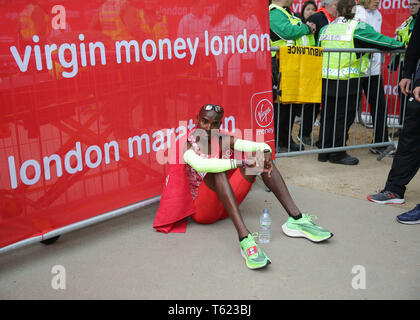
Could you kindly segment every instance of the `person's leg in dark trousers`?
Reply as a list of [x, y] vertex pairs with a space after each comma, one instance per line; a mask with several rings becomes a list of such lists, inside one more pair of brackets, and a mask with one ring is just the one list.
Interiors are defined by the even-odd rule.
[[[323, 97], [321, 116], [321, 121], [319, 134], [320, 138], [317, 144], [318, 148], [342, 147], [346, 145], [349, 130], [355, 119], [356, 109], [357, 95], [349, 95], [348, 97], [344, 96], [328, 96], [327, 98]], [[317, 157], [319, 161], [325, 161], [329, 160], [334, 161], [338, 161], [349, 155], [344, 151], [339, 151], [337, 152], [333, 152], [321, 154]], [[356, 158], [350, 160], [348, 164], [356, 164]]]
[[[339, 82], [335, 80], [322, 79], [322, 92], [321, 111], [320, 122], [319, 137], [316, 143], [317, 148], [322, 149], [328, 148], [332, 147], [333, 138], [334, 118], [334, 113], [336, 101], [335, 97], [332, 93], [336, 92], [336, 88]], [[318, 154], [318, 161], [324, 162], [328, 161], [330, 153], [322, 153]]]
[[361, 84], [370, 106], [370, 111], [374, 128], [374, 138], [373, 143], [382, 142], [388, 142], [387, 110], [386, 102], [385, 98], [383, 80], [381, 76], [375, 75], [370, 77], [370, 82], [369, 77], [365, 77], [361, 78]]
[[[339, 98], [337, 101], [335, 96], [329, 96], [325, 97], [323, 94], [322, 101], [321, 119], [320, 124], [319, 139], [317, 143], [318, 148], [330, 148], [337, 144], [335, 137], [334, 122], [336, 127], [341, 126], [337, 121], [336, 110], [339, 112], [340, 108], [336, 109], [336, 101], [338, 105], [341, 102]], [[319, 154], [318, 160], [322, 161], [327, 161], [332, 153], [328, 153]], [[335, 157], [339, 153], [334, 153]]]
[[[288, 148], [289, 141], [292, 141], [291, 134], [295, 118], [297, 113], [297, 109], [298, 105], [288, 104], [281, 104], [279, 112], [279, 135], [278, 139], [280, 147]], [[290, 138], [288, 137], [290, 132]]]
[[[341, 147], [345, 146], [349, 136], [349, 132], [350, 128], [354, 122], [356, 111], [357, 95], [349, 95], [348, 97], [342, 96], [338, 98], [336, 117], [335, 139], [333, 147]], [[338, 160], [348, 155], [345, 151], [330, 153], [330, 160]]]
[[320, 111], [320, 105], [318, 104], [305, 104], [304, 107], [302, 120], [301, 129], [301, 133], [303, 137], [311, 137], [312, 129], [313, 129], [313, 125]]
[[396, 193], [402, 197], [404, 197], [406, 186], [418, 172], [420, 164], [420, 103], [414, 100], [414, 98], [410, 97], [407, 104], [404, 124], [400, 134], [398, 145], [384, 190]]

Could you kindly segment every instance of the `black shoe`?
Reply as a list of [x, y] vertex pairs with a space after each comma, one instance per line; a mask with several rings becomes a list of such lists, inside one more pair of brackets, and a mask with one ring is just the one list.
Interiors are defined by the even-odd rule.
[[290, 142], [290, 151], [289, 149], [289, 145], [287, 144], [280, 144], [278, 150], [279, 153], [291, 152], [298, 151], [303, 151], [305, 146], [301, 145], [296, 144], [293, 140], [291, 141]]
[[356, 165], [360, 162], [359, 161], [356, 157], [352, 157], [347, 154], [345, 154], [345, 155], [339, 158], [331, 158], [330, 156], [329, 160], [331, 163], [347, 165]]
[[318, 154], [318, 161], [323, 162], [327, 162], [329, 159], [329, 154], [327, 153], [322, 153]]
[[296, 144], [292, 139], [290, 142], [290, 150], [293, 151], [304, 151], [305, 149], [303, 145], [300, 145]]

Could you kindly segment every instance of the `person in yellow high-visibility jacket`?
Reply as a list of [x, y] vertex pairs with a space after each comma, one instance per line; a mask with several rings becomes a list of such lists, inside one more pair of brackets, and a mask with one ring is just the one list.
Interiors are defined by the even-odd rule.
[[[289, 8], [292, 4], [294, 0], [273, 0], [269, 7], [270, 31], [271, 47], [279, 46], [300, 45], [315, 45], [313, 33], [315, 32], [315, 24], [309, 22], [303, 23], [300, 18], [296, 17]], [[296, 114], [298, 109], [302, 105], [281, 105], [274, 108], [274, 117], [276, 136], [276, 144], [279, 152], [289, 151], [298, 151], [303, 148], [303, 144], [301, 147], [294, 142], [290, 135]], [[278, 75], [278, 63], [275, 52], [272, 52], [273, 95], [273, 100], [277, 101]]]
[[[365, 74], [368, 69], [369, 61], [365, 55], [361, 57], [356, 53], [324, 52], [322, 76], [323, 80], [322, 109], [321, 116], [320, 139], [317, 143], [318, 148], [334, 148], [346, 146], [349, 130], [355, 119], [357, 101], [360, 90], [358, 86], [359, 78]], [[321, 29], [318, 43], [322, 48], [339, 49], [370, 48], [376, 48], [382, 50], [402, 49], [405, 44], [376, 32], [373, 27], [366, 23], [355, 20], [356, 4], [355, 0], [338, 0], [337, 9], [339, 17], [331, 23]], [[344, 151], [319, 154], [318, 160], [322, 162], [329, 161], [333, 163], [348, 165], [357, 165], [359, 160], [349, 155]]]

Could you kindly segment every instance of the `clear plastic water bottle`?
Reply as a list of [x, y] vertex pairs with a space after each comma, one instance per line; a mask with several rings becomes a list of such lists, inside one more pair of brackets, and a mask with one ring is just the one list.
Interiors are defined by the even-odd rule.
[[271, 222], [271, 216], [268, 209], [264, 209], [262, 214], [260, 218], [260, 226], [259, 239], [259, 243], [265, 244], [270, 242], [270, 238]]

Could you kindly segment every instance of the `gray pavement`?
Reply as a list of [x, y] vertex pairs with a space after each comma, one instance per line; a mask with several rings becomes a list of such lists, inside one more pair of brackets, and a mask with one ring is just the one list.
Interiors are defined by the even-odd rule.
[[[395, 216], [401, 212], [401, 208], [374, 204], [370, 202], [289, 185], [290, 191], [301, 210], [318, 216], [317, 223], [333, 231], [334, 237], [324, 243], [316, 244], [304, 239], [288, 238], [280, 229], [287, 215], [272, 193], [266, 193], [259, 179], [241, 207], [244, 220], [250, 230], [258, 232], [258, 220], [263, 208], [269, 208], [273, 218], [272, 243], [262, 246], [273, 262], [264, 270], [253, 271], [246, 268], [245, 262], [241, 256], [235, 229], [229, 219], [210, 225], [200, 225], [190, 221], [185, 234], [162, 234], [154, 231], [152, 226], [157, 204], [105, 222], [63, 235], [55, 244], [49, 246], [34, 244], [0, 255], [0, 299], [201, 299], [378, 299], [420, 299], [420, 225], [403, 225], [396, 222]], [[65, 270], [65, 289], [53, 289], [52, 282], [58, 274], [63, 275]], [[52, 273], [53, 266], [64, 266], [59, 273]], [[352, 284], [359, 285], [359, 289], [353, 288]]]

